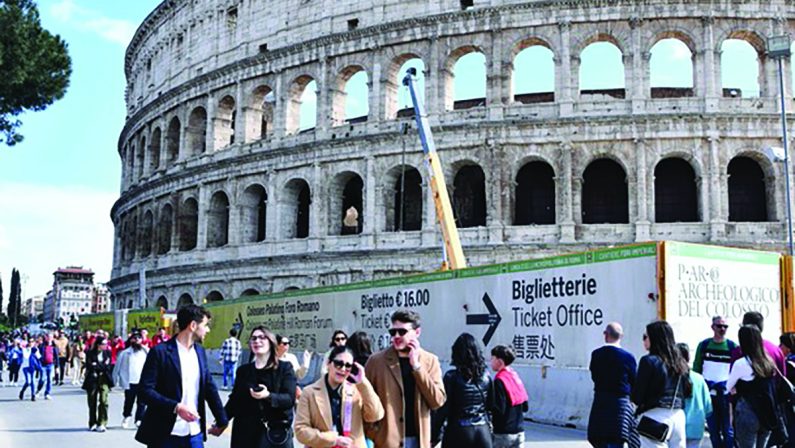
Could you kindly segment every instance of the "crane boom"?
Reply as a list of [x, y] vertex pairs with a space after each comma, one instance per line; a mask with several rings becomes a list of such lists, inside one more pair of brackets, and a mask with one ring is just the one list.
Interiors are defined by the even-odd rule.
[[414, 110], [416, 123], [430, 176], [430, 185], [432, 190], [436, 213], [442, 233], [446, 258], [446, 265], [442, 269], [460, 269], [466, 267], [466, 261], [459, 237], [445, 181], [443, 172], [435, 146], [431, 129], [424, 108], [416, 94], [414, 84], [415, 68], [409, 68], [403, 80], [403, 84], [408, 87]]

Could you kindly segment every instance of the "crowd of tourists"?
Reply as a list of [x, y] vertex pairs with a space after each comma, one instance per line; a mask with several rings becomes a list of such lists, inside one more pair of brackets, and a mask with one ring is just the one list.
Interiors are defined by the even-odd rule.
[[649, 352], [636, 363], [634, 356], [619, 346], [624, 333], [619, 323], [608, 324], [604, 332], [605, 345], [592, 353], [590, 370], [594, 385], [594, 399], [588, 424], [588, 439], [594, 447], [700, 447], [707, 427], [712, 448], [764, 448], [772, 446], [795, 447], [795, 424], [793, 383], [795, 374], [795, 333], [783, 333], [778, 344], [763, 339], [764, 318], [759, 312], [746, 312], [737, 334], [738, 344], [727, 337], [729, 325], [722, 316], [714, 316], [711, 324], [712, 336], [701, 341], [696, 347], [692, 367], [690, 363], [690, 348], [684, 343], [676, 343], [673, 329], [666, 321], [648, 323], [642, 336], [644, 347]]

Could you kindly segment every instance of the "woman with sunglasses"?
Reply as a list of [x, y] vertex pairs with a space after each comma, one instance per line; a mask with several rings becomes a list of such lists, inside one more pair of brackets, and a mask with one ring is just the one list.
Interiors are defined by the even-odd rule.
[[455, 368], [446, 372], [443, 381], [448, 398], [437, 414], [436, 427], [445, 426], [442, 442], [442, 448], [492, 448], [491, 426], [489, 412], [494, 406], [494, 393], [493, 384], [487, 369], [480, 343], [470, 333], [463, 333], [455, 341], [452, 347], [451, 363]]
[[[685, 399], [692, 395], [692, 384], [689, 378], [689, 365], [676, 347], [673, 331], [670, 325], [664, 321], [656, 321], [647, 325], [643, 340], [644, 346], [649, 353], [640, 359], [636, 380], [631, 393], [631, 401], [637, 405], [637, 413], [641, 422], [638, 427], [642, 447], [667, 447], [686, 448], [686, 419], [684, 411]], [[650, 425], [644, 425], [644, 416], [647, 423], [659, 423], [669, 426], [667, 439], [661, 442], [649, 437], [643, 433]]]
[[295, 426], [296, 438], [308, 448], [331, 447], [365, 447], [364, 424], [381, 420], [384, 415], [384, 409], [370, 382], [365, 378], [363, 366], [355, 362], [352, 351], [343, 345], [332, 348], [327, 360], [328, 373], [316, 382], [305, 388], [298, 405]]
[[[328, 360], [331, 352], [335, 347], [342, 346], [346, 346], [348, 338], [347, 334], [342, 329], [338, 329], [333, 332], [329, 345], [330, 349], [323, 354], [323, 360]], [[326, 363], [324, 363], [321, 370], [321, 374], [324, 375], [328, 372]]]
[[[234, 385], [225, 408], [228, 417], [235, 420], [232, 431], [231, 448], [289, 448], [293, 447], [292, 422], [292, 410], [295, 404], [296, 378], [290, 363], [278, 359], [276, 349], [276, 338], [271, 332], [262, 326], [257, 326], [252, 330], [249, 340], [249, 347], [253, 357], [253, 361], [238, 368]], [[210, 432], [215, 435], [223, 432], [214, 427]]]
[[278, 359], [290, 363], [293, 368], [298, 380], [302, 379], [306, 375], [311, 356], [310, 353], [305, 350], [303, 353], [303, 364], [300, 364], [295, 354], [289, 352], [291, 341], [288, 337], [280, 335], [276, 335], [277, 346], [276, 350]]

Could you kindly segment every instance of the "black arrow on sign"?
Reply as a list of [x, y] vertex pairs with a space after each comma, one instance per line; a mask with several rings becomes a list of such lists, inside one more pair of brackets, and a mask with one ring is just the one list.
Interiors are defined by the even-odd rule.
[[488, 294], [485, 292], [482, 299], [489, 312], [488, 314], [468, 314], [466, 317], [466, 325], [489, 325], [488, 329], [483, 337], [483, 342], [486, 347], [501, 321], [501, 317]]

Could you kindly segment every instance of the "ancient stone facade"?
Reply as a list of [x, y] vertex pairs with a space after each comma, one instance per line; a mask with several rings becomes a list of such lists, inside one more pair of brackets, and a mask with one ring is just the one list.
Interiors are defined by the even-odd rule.
[[[578, 0], [574, 1], [456, 0], [294, 0], [165, 0], [141, 25], [126, 53], [128, 118], [117, 147], [123, 166], [121, 195], [111, 212], [115, 228], [114, 268], [110, 284], [118, 307], [137, 306], [140, 273], [145, 271], [148, 306], [219, 300], [245, 295], [422, 272], [438, 268], [442, 257], [440, 236], [411, 110], [397, 110], [402, 65], [415, 57], [424, 62], [425, 100], [471, 266], [580, 250], [588, 247], [665, 239], [781, 249], [786, 236], [783, 167], [764, 158], [762, 147], [781, 145], [776, 61], [765, 56], [766, 37], [792, 31], [793, 5], [783, 1]], [[622, 51], [625, 88], [602, 91], [579, 89], [579, 73], [582, 50], [596, 42], [610, 42]], [[650, 85], [650, 50], [659, 40], [681, 40], [692, 53], [693, 86], [685, 89], [660, 89]], [[746, 40], [758, 53], [760, 95], [750, 98], [721, 84], [721, 43], [728, 39]], [[546, 47], [554, 57], [554, 92], [514, 95], [511, 82], [516, 54], [532, 46]], [[456, 102], [453, 91], [455, 62], [472, 51], [484, 54], [486, 62], [486, 98]], [[345, 119], [345, 83], [360, 71], [367, 74], [369, 111], [365, 117]], [[300, 128], [301, 97], [307, 86], [317, 86], [315, 127]], [[356, 225], [343, 227], [343, 216], [353, 206], [358, 213]], [[790, 66], [785, 60], [785, 97], [790, 108]]]

